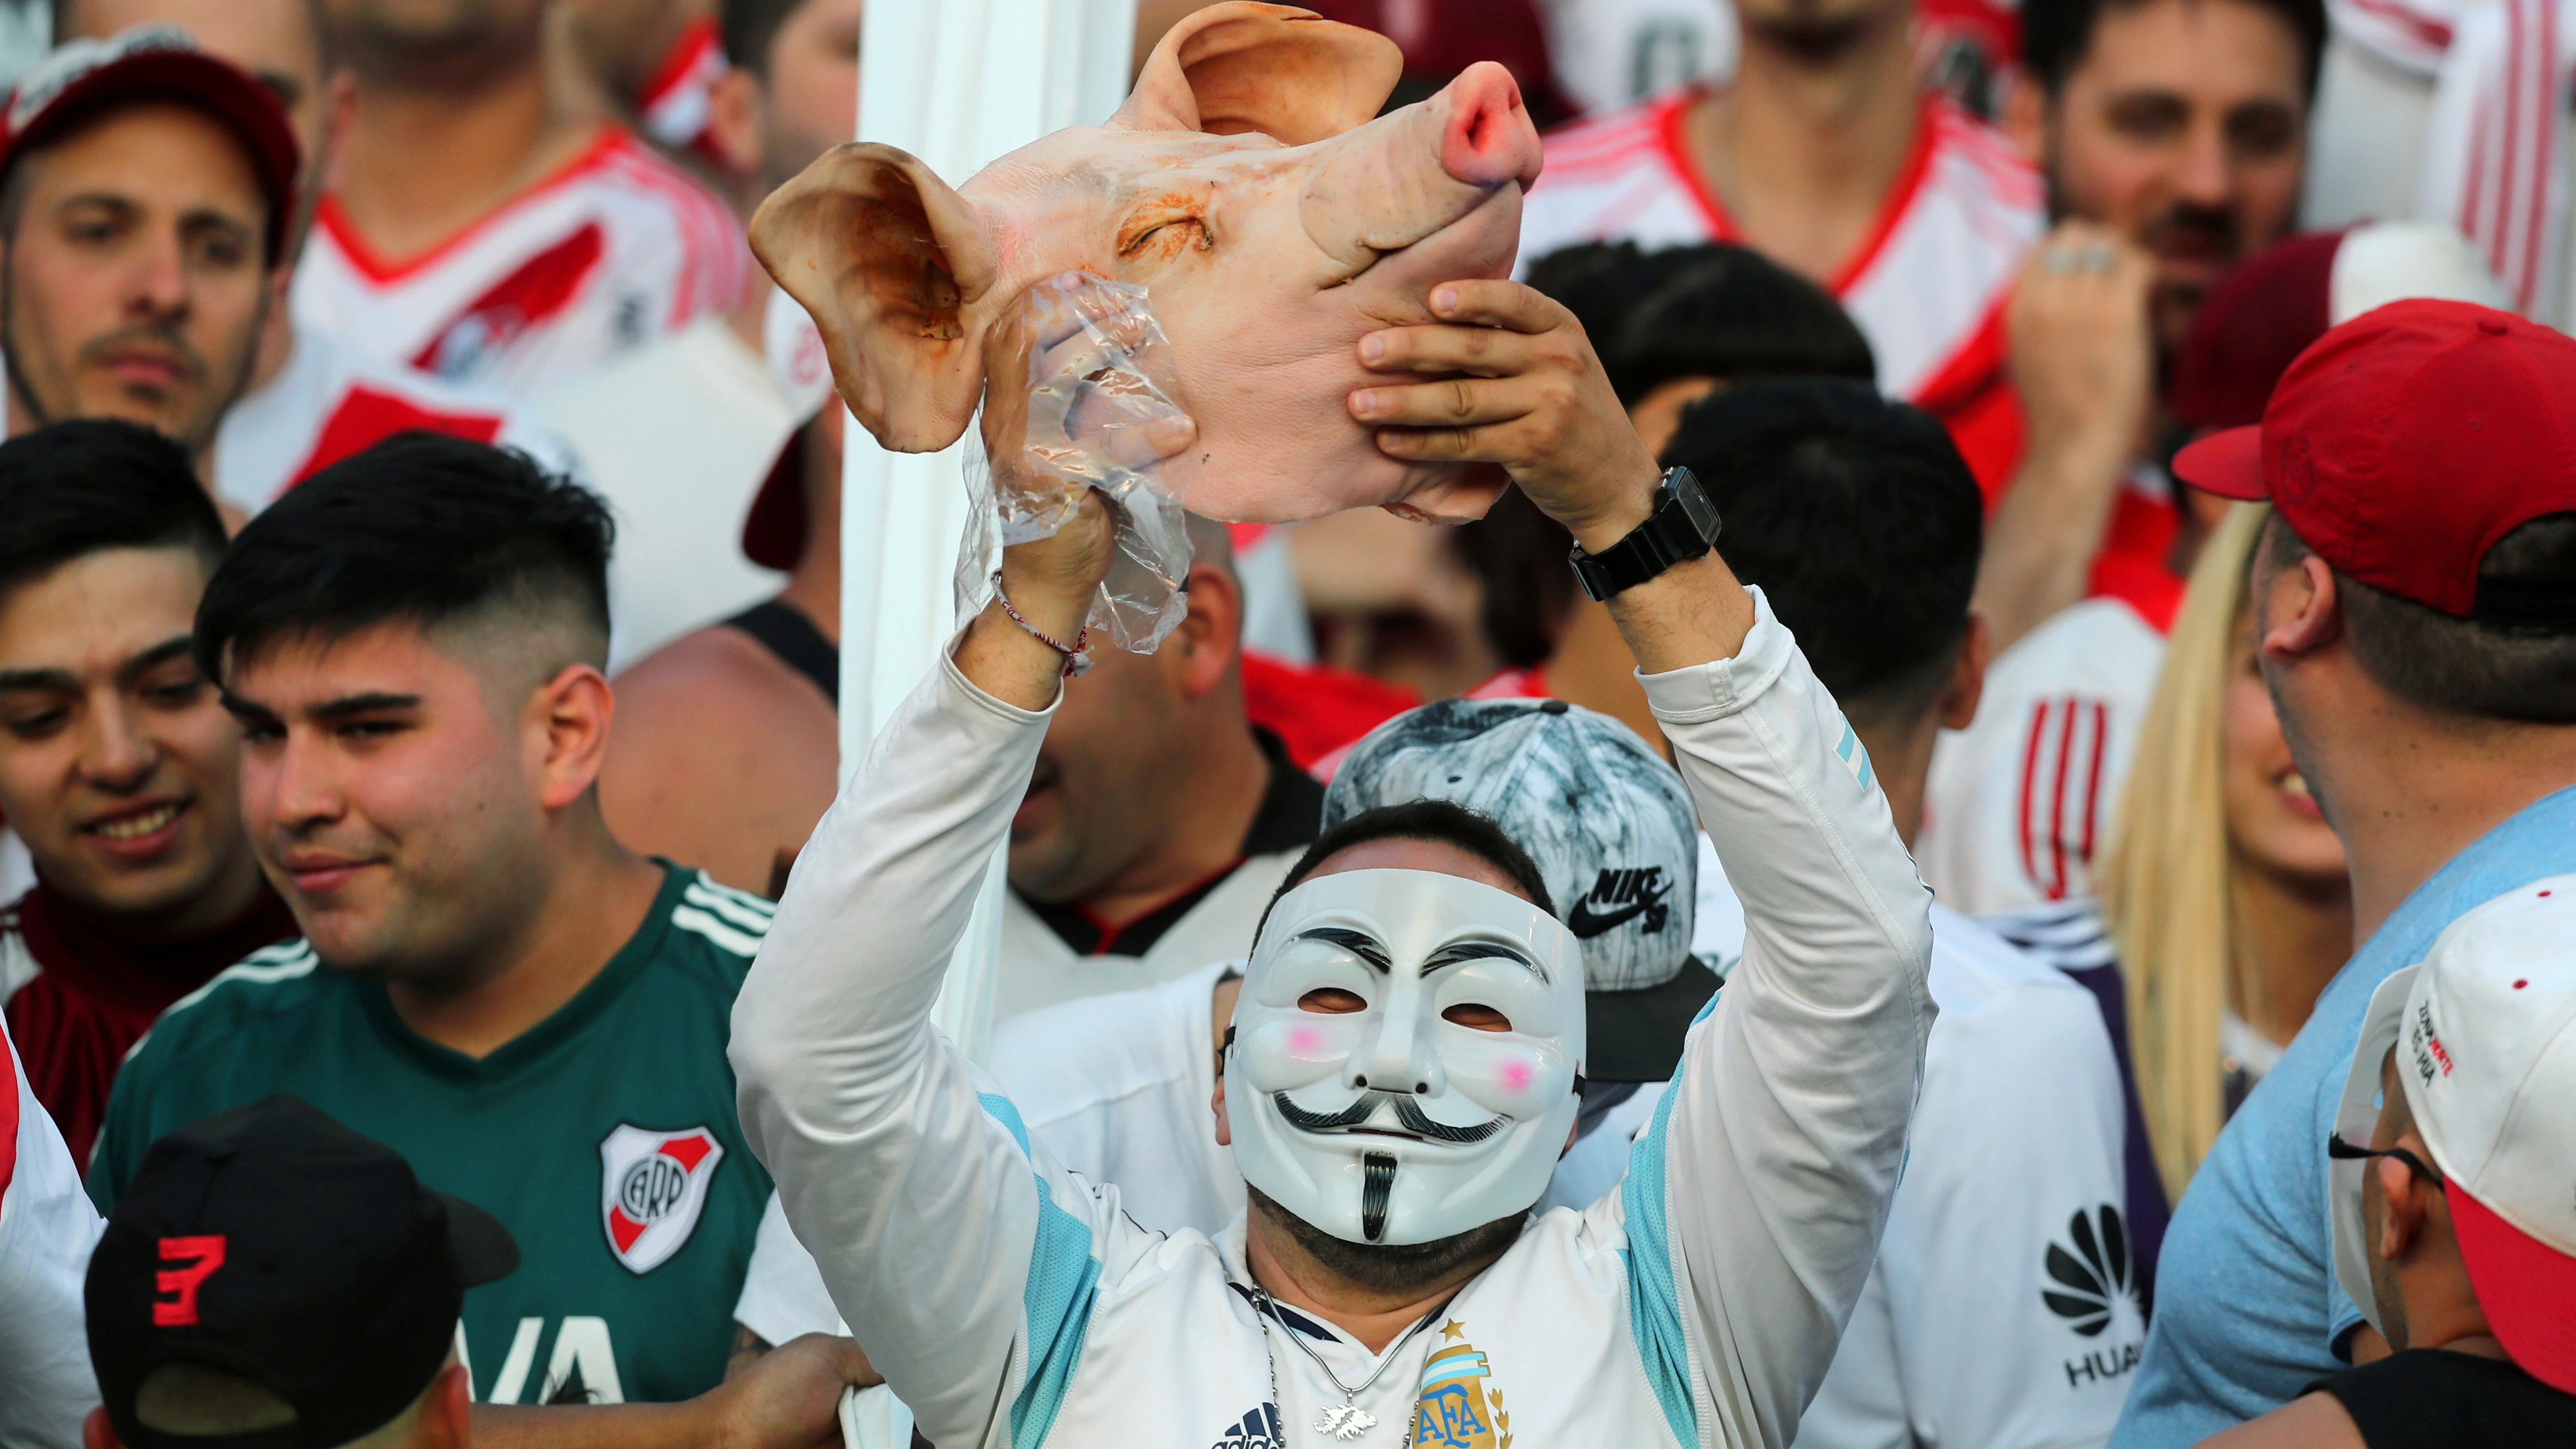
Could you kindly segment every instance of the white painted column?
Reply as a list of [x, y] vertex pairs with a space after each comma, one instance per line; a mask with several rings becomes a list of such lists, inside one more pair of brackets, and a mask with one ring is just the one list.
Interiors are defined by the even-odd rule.
[[[954, 186], [1000, 155], [1056, 129], [1103, 121], [1121, 104], [1128, 87], [1136, 0], [892, 0], [867, 7], [863, 24], [858, 138], [896, 145], [920, 158]], [[952, 575], [968, 505], [962, 478], [965, 441], [936, 454], [892, 454], [852, 426], [843, 464], [841, 759], [845, 779], [897, 705], [931, 667], [953, 630]], [[933, 1015], [934, 1023], [978, 1058], [988, 1038], [1003, 875], [999, 855]]]
[[[858, 139], [892, 144], [918, 157], [954, 186], [1003, 154], [1056, 129], [1107, 120], [1128, 90], [1136, 0], [881, 0], [868, 6], [863, 21]], [[969, 506], [962, 475], [965, 441], [933, 455], [890, 454], [855, 424], [848, 428], [843, 474], [840, 743], [845, 781], [899, 703], [934, 664], [955, 627], [951, 579]], [[1004, 855], [998, 851], [933, 1013], [933, 1023], [976, 1059], [988, 1045], [1004, 883]], [[854, 1449], [906, 1449], [912, 1415], [884, 1389], [844, 1396], [843, 1439]]]

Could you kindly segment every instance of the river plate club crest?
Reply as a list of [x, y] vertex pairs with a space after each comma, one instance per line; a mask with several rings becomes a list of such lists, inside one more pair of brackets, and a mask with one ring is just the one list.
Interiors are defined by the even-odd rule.
[[621, 1123], [601, 1143], [603, 1225], [612, 1250], [622, 1265], [639, 1276], [664, 1263], [686, 1243], [699, 1220], [714, 1172], [724, 1155], [724, 1147], [705, 1126], [659, 1132]]

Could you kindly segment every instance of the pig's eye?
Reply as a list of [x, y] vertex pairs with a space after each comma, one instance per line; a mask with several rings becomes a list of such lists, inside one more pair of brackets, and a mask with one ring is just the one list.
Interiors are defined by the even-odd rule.
[[1213, 239], [1204, 218], [1195, 214], [1149, 211], [1133, 216], [1121, 230], [1118, 240], [1118, 252], [1124, 258], [1152, 254], [1168, 259], [1189, 250], [1206, 251], [1213, 247]]

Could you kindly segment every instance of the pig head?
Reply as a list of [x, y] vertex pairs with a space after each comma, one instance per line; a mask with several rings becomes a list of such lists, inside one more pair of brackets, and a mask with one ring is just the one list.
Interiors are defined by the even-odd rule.
[[1540, 170], [1540, 144], [1509, 72], [1481, 62], [1424, 102], [1377, 116], [1400, 71], [1400, 52], [1386, 38], [1284, 6], [1232, 2], [1197, 11], [1170, 30], [1149, 58], [1127, 103], [1105, 126], [1061, 130], [1005, 156], [952, 189], [913, 156], [879, 143], [842, 144], [768, 198], [751, 225], [752, 246], [772, 275], [816, 320], [843, 400], [880, 443], [899, 452], [939, 450], [963, 434], [985, 389], [1022, 386], [1011, 359], [1016, 313], [1032, 285], [1072, 270], [1141, 285], [1169, 344], [1176, 401], [1195, 423], [1195, 437], [1162, 462], [1164, 482], [1191, 510], [1223, 520], [1281, 522], [1367, 505], [1448, 521], [1481, 516], [1501, 486], [1493, 470], [1393, 460], [1347, 412], [1346, 395], [1375, 379], [1356, 363], [1355, 341], [1377, 328], [1429, 322], [1426, 294], [1440, 281], [1507, 276], [1514, 260], [1522, 192]]

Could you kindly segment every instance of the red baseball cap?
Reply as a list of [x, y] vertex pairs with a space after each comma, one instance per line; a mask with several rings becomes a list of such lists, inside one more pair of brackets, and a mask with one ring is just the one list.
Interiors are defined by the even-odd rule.
[[2198, 431], [2256, 424], [2290, 362], [2333, 326], [2400, 299], [2437, 297], [2507, 308], [2512, 300], [2471, 244], [2447, 224], [2403, 220], [2366, 222], [2343, 230], [2293, 235], [2232, 270], [2204, 299], [2188, 337], [2174, 357], [2166, 404], [2176, 421]]
[[2576, 583], [2554, 597], [2481, 597], [2478, 571], [2495, 542], [2531, 519], [2576, 510], [2576, 340], [2512, 314], [2460, 301], [2419, 299], [2379, 307], [2327, 332], [2292, 361], [2257, 425], [2231, 429], [2193, 443], [2174, 458], [2174, 471], [2185, 483], [2228, 498], [2271, 501], [2285, 524], [2334, 569], [2373, 587], [2457, 617], [2512, 623], [2576, 624]]
[[10, 93], [5, 117], [0, 117], [0, 179], [31, 150], [61, 137], [84, 122], [118, 106], [165, 100], [192, 106], [226, 126], [243, 146], [268, 208], [264, 255], [272, 267], [279, 259], [288, 229], [300, 168], [299, 147], [284, 107], [266, 87], [234, 65], [201, 51], [185, 31], [170, 25], [137, 26], [106, 40], [73, 40], [56, 49]]

